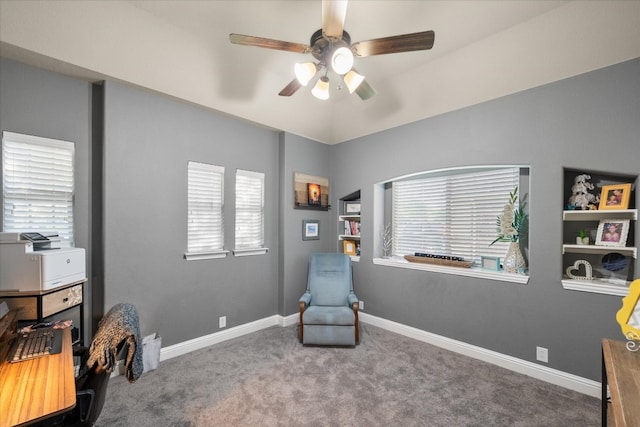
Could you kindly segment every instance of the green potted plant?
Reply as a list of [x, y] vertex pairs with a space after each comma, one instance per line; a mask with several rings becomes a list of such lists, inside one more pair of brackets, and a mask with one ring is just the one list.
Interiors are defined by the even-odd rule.
[[576, 243], [579, 245], [589, 245], [589, 233], [587, 230], [583, 229], [581, 231], [580, 229], [576, 238]]

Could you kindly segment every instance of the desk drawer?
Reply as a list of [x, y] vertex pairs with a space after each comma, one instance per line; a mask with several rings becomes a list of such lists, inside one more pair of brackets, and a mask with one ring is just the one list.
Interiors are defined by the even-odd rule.
[[82, 304], [83, 298], [83, 286], [80, 284], [47, 294], [42, 297], [42, 314], [44, 318], [69, 308]]

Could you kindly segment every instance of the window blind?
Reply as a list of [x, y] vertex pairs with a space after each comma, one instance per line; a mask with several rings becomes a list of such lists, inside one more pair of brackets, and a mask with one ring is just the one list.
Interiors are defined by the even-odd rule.
[[224, 175], [224, 167], [190, 161], [188, 165], [188, 243], [187, 247], [188, 253], [222, 251], [224, 244], [224, 221], [223, 217], [224, 201], [223, 195]]
[[235, 237], [235, 250], [250, 249], [255, 249], [264, 247], [264, 189], [265, 177], [264, 173], [241, 170], [236, 170], [236, 214]]
[[392, 189], [392, 236], [393, 255], [412, 255], [417, 252], [456, 256], [469, 260], [479, 261], [481, 255], [485, 255], [502, 257], [506, 253], [508, 242], [498, 242], [489, 246], [497, 236], [496, 219], [509, 199], [509, 194], [519, 183], [519, 168], [500, 168], [496, 169], [442, 175], [394, 182]]
[[3, 232], [24, 232], [28, 231], [45, 232], [57, 232], [63, 245], [74, 245], [74, 164], [75, 144], [70, 142], [14, 133], [4, 131], [2, 139], [3, 185]]

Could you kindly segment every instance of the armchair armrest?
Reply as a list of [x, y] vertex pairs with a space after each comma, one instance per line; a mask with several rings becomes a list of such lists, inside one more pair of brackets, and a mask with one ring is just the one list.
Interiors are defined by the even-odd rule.
[[305, 306], [309, 305], [311, 298], [311, 294], [307, 292], [303, 294], [299, 300], [300, 303], [304, 303]]
[[355, 302], [357, 304], [359, 300], [358, 300], [357, 296], [353, 293], [350, 293], [348, 296], [348, 301], [350, 306], [353, 306]]

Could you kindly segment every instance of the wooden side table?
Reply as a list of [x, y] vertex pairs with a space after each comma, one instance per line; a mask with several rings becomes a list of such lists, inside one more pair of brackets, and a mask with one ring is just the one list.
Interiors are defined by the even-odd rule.
[[[602, 344], [602, 425], [606, 427], [608, 415], [613, 426], [640, 427], [640, 351], [628, 351], [625, 342], [603, 339]], [[610, 404], [607, 398], [607, 386], [608, 384], [611, 396]]]

